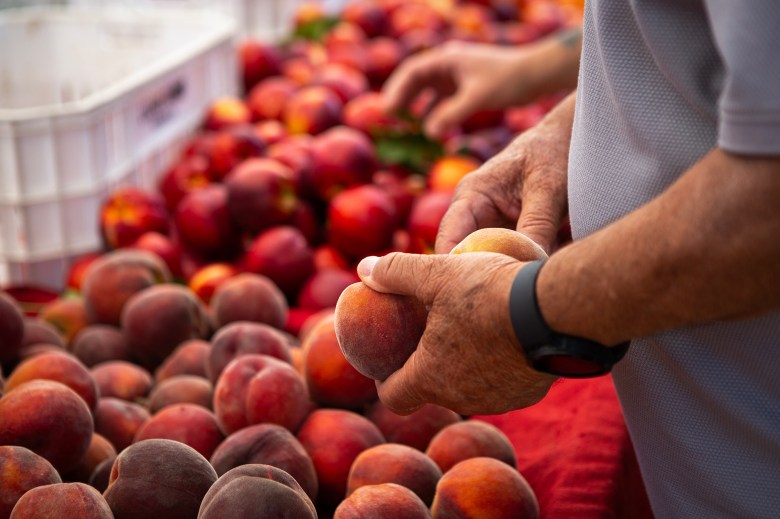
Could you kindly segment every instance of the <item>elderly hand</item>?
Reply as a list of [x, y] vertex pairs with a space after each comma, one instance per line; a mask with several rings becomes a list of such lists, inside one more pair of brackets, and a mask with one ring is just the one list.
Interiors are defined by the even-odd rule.
[[528, 366], [523, 352], [514, 335], [508, 311], [509, 289], [516, 273], [524, 264], [502, 254], [490, 253], [472, 253], [456, 255], [421, 255], [392, 253], [381, 258], [372, 257], [364, 259], [358, 266], [358, 271], [364, 283], [374, 290], [416, 297], [428, 306], [429, 312], [426, 328], [417, 349], [400, 369], [378, 385], [379, 395], [384, 404], [397, 413], [408, 414], [426, 403], [434, 403], [464, 414], [494, 414], [528, 406], [538, 401], [546, 394], [555, 378], [535, 371]]

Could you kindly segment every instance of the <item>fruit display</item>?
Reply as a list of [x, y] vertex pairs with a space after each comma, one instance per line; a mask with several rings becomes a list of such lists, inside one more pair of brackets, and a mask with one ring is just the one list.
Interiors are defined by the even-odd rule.
[[[422, 95], [409, 114], [386, 114], [379, 91], [403, 58], [450, 39], [508, 45], [522, 44], [578, 22], [581, 11], [575, 3], [549, 0], [355, 0], [334, 16], [316, 3], [304, 3], [295, 12], [293, 32], [283, 42], [241, 41], [236, 52], [243, 88], [241, 96], [216, 98], [174, 163], [161, 174], [154, 190], [122, 185], [105, 196], [97, 223], [105, 249], [76, 259], [67, 272], [66, 291], [31, 312], [13, 294], [0, 291], [0, 519], [32, 517], [86, 518], [411, 517], [539, 517], [533, 490], [518, 470], [512, 444], [496, 427], [430, 404], [407, 416], [395, 415], [378, 400], [376, 384], [401, 366], [414, 349], [425, 328], [426, 308], [412, 299], [375, 293], [360, 282], [354, 269], [362, 257], [397, 251], [431, 254], [438, 227], [458, 182], [546, 113], [558, 95], [500, 113], [479, 113], [442, 141], [427, 139], [420, 127], [429, 99]], [[514, 231], [492, 229], [467, 237], [452, 254], [489, 250], [528, 260], [545, 254]]]

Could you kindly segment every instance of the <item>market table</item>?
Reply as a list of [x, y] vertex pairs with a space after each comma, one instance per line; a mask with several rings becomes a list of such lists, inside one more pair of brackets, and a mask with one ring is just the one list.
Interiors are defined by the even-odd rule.
[[635, 456], [611, 377], [604, 376], [585, 380], [562, 379], [555, 383], [546, 397], [534, 406], [500, 415], [475, 417], [497, 426], [509, 437], [517, 453], [518, 468], [534, 489], [540, 504], [541, 518], [546, 519], [630, 518], [643, 519], [652, 517]]

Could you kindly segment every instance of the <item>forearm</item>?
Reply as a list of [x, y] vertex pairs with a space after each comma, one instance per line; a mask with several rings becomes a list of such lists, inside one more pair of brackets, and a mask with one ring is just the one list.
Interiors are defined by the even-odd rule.
[[536, 42], [517, 48], [518, 54], [515, 71], [517, 81], [528, 84], [524, 99], [518, 99], [516, 103], [524, 103], [532, 100], [541, 95], [574, 89], [577, 83], [582, 40], [582, 33], [580, 28], [569, 28], [561, 31]]
[[541, 311], [554, 330], [611, 344], [663, 330], [703, 322], [744, 318], [760, 314], [780, 306], [780, 159], [739, 157], [716, 149], [708, 154], [658, 197], [616, 222], [554, 254], [539, 274], [537, 290]]

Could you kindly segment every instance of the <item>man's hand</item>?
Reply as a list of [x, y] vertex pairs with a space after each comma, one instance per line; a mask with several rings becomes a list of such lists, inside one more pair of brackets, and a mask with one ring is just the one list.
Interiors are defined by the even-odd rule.
[[397, 413], [408, 414], [426, 403], [434, 403], [464, 414], [494, 414], [528, 406], [538, 401], [546, 394], [555, 378], [537, 372], [530, 368], [513, 332], [508, 310], [509, 289], [516, 273], [524, 264], [504, 255], [492, 253], [472, 253], [457, 255], [420, 255], [393, 253], [381, 258], [366, 258], [359, 264], [358, 271], [364, 283], [374, 290], [416, 297], [428, 306], [429, 314], [425, 331], [416, 350], [402, 368], [378, 385], [379, 395], [384, 404]]
[[466, 236], [478, 229], [488, 227], [514, 228], [530, 237], [549, 252], [567, 209], [567, 180], [568, 152], [574, 107], [575, 94], [571, 94], [534, 128], [523, 133], [504, 150], [484, 164], [477, 170], [465, 176], [456, 189], [451, 205], [441, 223], [436, 243], [436, 253], [446, 254]]

